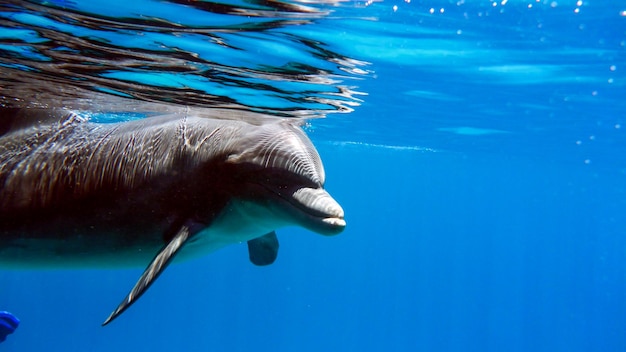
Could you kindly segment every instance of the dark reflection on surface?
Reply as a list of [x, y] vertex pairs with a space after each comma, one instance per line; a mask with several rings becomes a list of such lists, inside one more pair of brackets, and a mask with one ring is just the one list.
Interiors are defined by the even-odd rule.
[[280, 114], [285, 116], [298, 115], [304, 110], [323, 112], [334, 111], [349, 111], [360, 102], [355, 96], [354, 77], [367, 72], [356, 68], [366, 64], [335, 52], [318, 38], [310, 38], [289, 30], [304, 25], [316, 26], [329, 10], [278, 1], [256, 1], [224, 3], [174, 0], [167, 3], [171, 11], [152, 12], [151, 1], [136, 1], [132, 6], [135, 12], [125, 9], [123, 14], [113, 6], [90, 8], [80, 2], [55, 1], [49, 2], [6, 2], [0, 5], [0, 77], [0, 106], [15, 107], [69, 103], [75, 98], [89, 99], [94, 92], [146, 101], [203, 107], [235, 107]]

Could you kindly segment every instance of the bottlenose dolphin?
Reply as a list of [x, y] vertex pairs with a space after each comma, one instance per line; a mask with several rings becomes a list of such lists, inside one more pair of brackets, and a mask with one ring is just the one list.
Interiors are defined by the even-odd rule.
[[338, 203], [324, 190], [325, 175], [319, 154], [297, 123], [286, 120], [256, 118], [252, 113], [240, 113], [240, 120], [171, 114], [118, 123], [96, 123], [74, 112], [61, 109], [0, 109], [0, 265], [7, 267], [35, 267], [100, 266], [149, 264], [133, 288], [102, 325], [108, 324], [139, 298], [178, 253], [177, 258], [204, 255], [229, 244], [247, 242], [250, 260], [257, 265], [271, 264], [277, 258], [278, 242], [274, 230], [289, 225], [298, 225], [324, 235], [339, 234], [345, 227], [344, 212]]

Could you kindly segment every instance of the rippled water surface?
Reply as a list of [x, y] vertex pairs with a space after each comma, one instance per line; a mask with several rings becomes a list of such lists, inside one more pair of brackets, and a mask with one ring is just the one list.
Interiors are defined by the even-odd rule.
[[0, 346], [11, 351], [207, 350], [230, 351], [626, 351], [626, 102], [626, 5], [617, 1], [568, 0], [352, 1], [55, 1], [0, 1], [0, 107], [67, 107], [110, 123], [167, 111], [207, 112], [214, 108], [265, 113], [280, 118], [311, 118], [305, 127], [325, 162], [329, 190], [345, 208], [348, 227], [341, 235], [326, 239], [298, 229], [280, 230], [281, 251], [275, 265], [258, 269], [248, 263], [244, 247], [234, 245], [208, 257], [171, 266], [142, 300], [112, 325], [102, 328], [98, 325], [142, 270], [0, 271], [0, 310], [9, 309], [22, 318], [22, 326]]
[[10, 106], [50, 105], [62, 93], [66, 107], [78, 97], [106, 102], [109, 97], [100, 93], [150, 102], [170, 103], [189, 106], [244, 108], [289, 113], [304, 110], [331, 110], [348, 111], [359, 102], [353, 81], [367, 73], [366, 63], [343, 55], [324, 42], [324, 36], [301, 30], [328, 16], [330, 7], [322, 5], [316, 7], [274, 1], [221, 3], [192, 1], [153, 2], [149, 1], [100, 3], [96, 2], [18, 2], [3, 5], [0, 14], [2, 29], [1, 37], [3, 94], [1, 103]]

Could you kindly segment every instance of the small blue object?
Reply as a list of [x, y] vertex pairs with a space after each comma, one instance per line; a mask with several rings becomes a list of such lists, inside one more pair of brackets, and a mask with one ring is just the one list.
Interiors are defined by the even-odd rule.
[[0, 342], [4, 341], [9, 334], [13, 333], [20, 323], [19, 319], [12, 314], [8, 312], [4, 311], [0, 311]]

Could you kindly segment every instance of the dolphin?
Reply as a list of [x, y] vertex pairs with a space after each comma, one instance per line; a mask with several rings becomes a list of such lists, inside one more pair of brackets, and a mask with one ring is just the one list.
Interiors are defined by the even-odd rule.
[[182, 113], [147, 117], [139, 120], [113, 123], [97, 123], [82, 113], [58, 108], [38, 109], [4, 109], [0, 110], [0, 267], [99, 267], [148, 265], [132, 289], [102, 325], [106, 325], [122, 313], [144, 293], [174, 258], [191, 258], [207, 254], [229, 244], [247, 242], [250, 262], [257, 265], [269, 265], [276, 259], [279, 244], [274, 230], [294, 224], [324, 235], [340, 234], [346, 224], [342, 207], [324, 190], [325, 174], [318, 152], [297, 123], [286, 119], [270, 119], [250, 112], [230, 113], [229, 118], [216, 118], [219, 112], [209, 115]]

